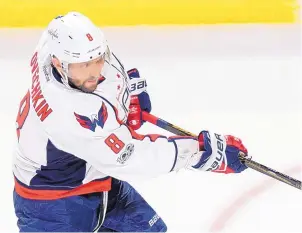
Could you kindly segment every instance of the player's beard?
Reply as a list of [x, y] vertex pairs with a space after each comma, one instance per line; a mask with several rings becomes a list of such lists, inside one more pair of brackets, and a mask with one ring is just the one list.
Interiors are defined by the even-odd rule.
[[[69, 78], [69, 82], [71, 82], [74, 86], [82, 91], [87, 93], [91, 93], [95, 91], [97, 87], [98, 83], [98, 77], [91, 77], [86, 80], [80, 85], [75, 84], [72, 79]], [[95, 80], [95, 82], [91, 84], [89, 84], [89, 81], [93, 81], [91, 80]]]

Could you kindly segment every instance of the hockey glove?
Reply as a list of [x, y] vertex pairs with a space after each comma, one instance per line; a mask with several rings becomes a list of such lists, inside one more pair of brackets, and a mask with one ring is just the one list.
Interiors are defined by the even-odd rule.
[[205, 171], [210, 171], [228, 174], [229, 173], [239, 173], [245, 170], [248, 167], [242, 163], [239, 159], [239, 153], [242, 152], [246, 157], [248, 152], [242, 143], [242, 141], [234, 136], [217, 134], [206, 131], [202, 131], [199, 135], [198, 138], [200, 145], [203, 145], [203, 149], [204, 151], [199, 161], [196, 165], [192, 166], [193, 168]]
[[135, 130], [139, 129], [144, 122], [142, 119], [142, 111], [146, 111], [146, 112], [150, 113], [152, 108], [151, 106], [151, 102], [149, 96], [149, 95], [146, 91], [147, 84], [145, 79], [140, 77], [139, 71], [136, 68], [132, 69], [127, 72], [130, 80], [130, 96], [131, 94], [130, 101], [129, 112], [127, 121], [127, 125], [133, 129], [134, 130]]

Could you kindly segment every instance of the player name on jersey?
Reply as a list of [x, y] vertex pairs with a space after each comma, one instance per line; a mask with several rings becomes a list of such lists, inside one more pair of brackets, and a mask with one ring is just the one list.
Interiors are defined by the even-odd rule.
[[37, 114], [41, 121], [43, 121], [51, 114], [53, 110], [49, 107], [49, 105], [46, 101], [42, 93], [40, 85], [39, 74], [38, 55], [37, 51], [32, 58], [31, 60], [32, 84], [31, 91], [32, 103], [35, 110]]

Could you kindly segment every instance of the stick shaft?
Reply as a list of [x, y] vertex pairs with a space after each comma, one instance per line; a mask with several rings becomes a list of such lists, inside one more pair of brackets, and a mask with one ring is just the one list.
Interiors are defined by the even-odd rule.
[[[287, 175], [277, 171], [259, 163], [252, 160], [246, 159], [242, 156], [239, 156], [240, 160], [248, 167], [252, 169], [262, 173], [275, 179], [285, 183], [294, 187], [301, 190], [301, 181], [295, 179]], [[166, 121], [151, 114], [146, 112], [142, 112], [143, 120], [153, 124], [174, 134], [182, 136], [192, 136], [197, 137], [197, 135], [185, 130]]]

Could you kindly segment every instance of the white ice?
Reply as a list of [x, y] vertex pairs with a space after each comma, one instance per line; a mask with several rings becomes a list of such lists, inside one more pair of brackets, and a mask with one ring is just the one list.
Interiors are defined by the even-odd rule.
[[[153, 106], [153, 114], [195, 133], [203, 129], [209, 129], [238, 136], [242, 138], [254, 160], [301, 180], [302, 158], [302, 120], [301, 45], [300, 26], [296, 25], [254, 25], [218, 26], [182, 27], [150, 27], [108, 28], [104, 29], [111, 47], [128, 68], [137, 67], [147, 80]], [[167, 175], [134, 185], [165, 221], [170, 232], [301, 232], [302, 196], [300, 191], [250, 169], [240, 175], [225, 175], [212, 173], [184, 171]], [[0, 194], [0, 232], [17, 232], [12, 196], [13, 188], [13, 176], [11, 170], [11, 162], [15, 133], [15, 120], [20, 100], [31, 81], [27, 66], [40, 34], [41, 30], [1, 29], [0, 34], [0, 68], [1, 74], [0, 103], [1, 109], [0, 116], [1, 158], [0, 182], [2, 187]], [[170, 134], [147, 123], [140, 132]]]

